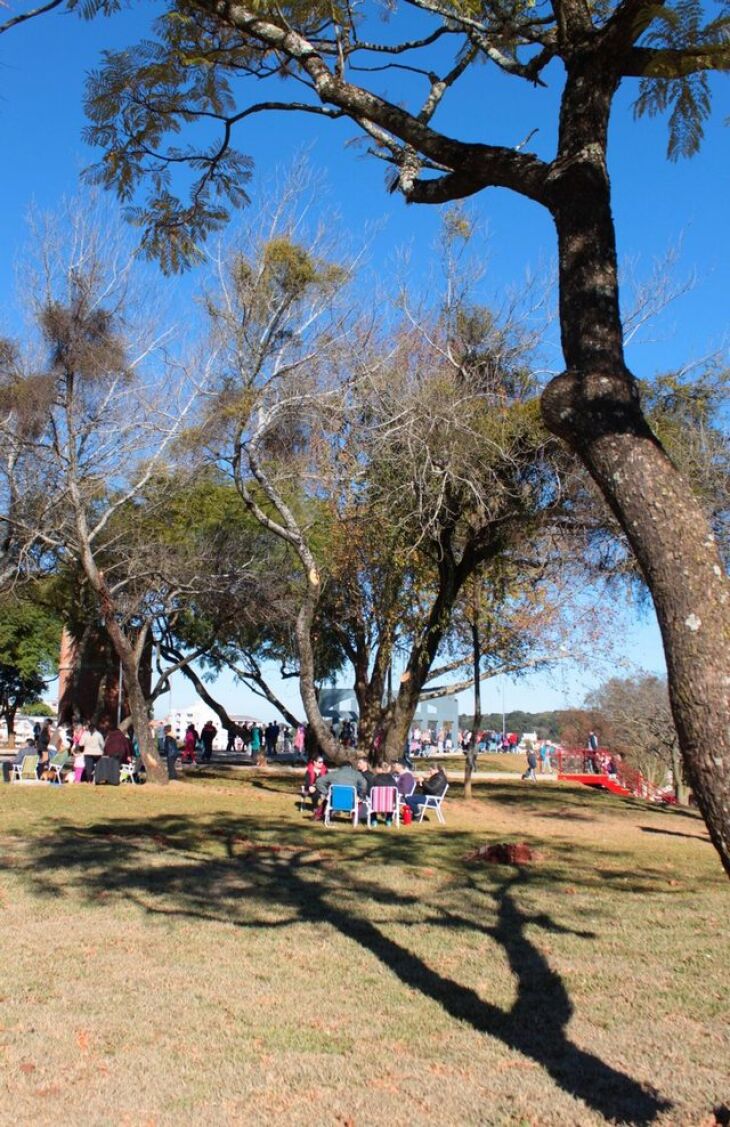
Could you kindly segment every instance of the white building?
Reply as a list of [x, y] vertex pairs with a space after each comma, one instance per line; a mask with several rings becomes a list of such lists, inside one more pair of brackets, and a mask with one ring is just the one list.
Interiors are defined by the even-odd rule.
[[[199, 734], [206, 722], [211, 721], [215, 726], [217, 730], [213, 745], [214, 749], [220, 751], [225, 749], [227, 745], [227, 734], [217, 714], [202, 701], [198, 700], [194, 703], [181, 709], [175, 709], [163, 719], [163, 723], [171, 725], [175, 739], [182, 744], [187, 727], [192, 723]], [[233, 721], [240, 724], [245, 723], [261, 722], [250, 716], [237, 715], [229, 714]]]

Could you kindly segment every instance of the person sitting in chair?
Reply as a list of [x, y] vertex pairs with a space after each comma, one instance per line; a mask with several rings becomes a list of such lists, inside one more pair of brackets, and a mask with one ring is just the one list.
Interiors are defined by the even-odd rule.
[[4, 761], [2, 765], [4, 783], [10, 783], [13, 777], [14, 769], [17, 766], [21, 766], [26, 756], [37, 754], [36, 744], [34, 738], [29, 738], [24, 746], [18, 750], [12, 760]]
[[400, 797], [405, 798], [413, 792], [415, 784], [415, 777], [406, 764], [402, 761], [398, 761], [393, 765], [393, 769], [396, 779], [396, 783]]
[[417, 791], [405, 798], [405, 802], [416, 815], [424, 804], [429, 796], [439, 797], [445, 793], [448, 781], [441, 765], [434, 765], [428, 777], [420, 782]]
[[120, 763], [129, 763], [133, 757], [132, 746], [127, 736], [116, 725], [108, 731], [104, 744], [104, 754], [105, 756], [119, 759]]
[[324, 762], [323, 756], [320, 752], [308, 760], [305, 770], [305, 778], [301, 790], [303, 798], [310, 797], [315, 811], [319, 802], [319, 797], [316, 788], [316, 782], [327, 774], [327, 768]]
[[[317, 779], [315, 783], [316, 794], [322, 799], [326, 799], [332, 785], [341, 785], [355, 787], [358, 798], [365, 799], [367, 792], [367, 783], [365, 778], [355, 767], [351, 762], [345, 762], [340, 766]], [[324, 801], [314, 813], [314, 818], [321, 821], [324, 817]]]
[[[370, 789], [369, 793], [378, 788], [390, 788], [394, 787], [398, 790], [398, 778], [393, 772], [393, 766], [387, 762], [383, 762], [376, 768], [376, 774]], [[371, 817], [371, 825], [377, 824], [377, 817], [374, 813]], [[390, 825], [393, 816], [389, 815], [385, 819], [387, 825]]]

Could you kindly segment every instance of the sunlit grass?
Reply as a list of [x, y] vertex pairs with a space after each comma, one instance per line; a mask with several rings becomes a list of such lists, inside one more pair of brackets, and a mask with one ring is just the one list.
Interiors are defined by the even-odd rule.
[[[475, 788], [475, 799], [464, 804], [456, 785], [445, 808], [448, 823], [369, 831], [340, 824], [327, 831], [301, 814], [287, 780], [210, 772], [169, 788], [1, 788], [0, 909], [9, 941], [0, 1012], [5, 1094], [0, 1107], [1, 1123], [376, 1123], [697, 1123], [728, 1101], [728, 888], [698, 816], [569, 788], [494, 781]], [[468, 865], [464, 855], [486, 840], [525, 840], [543, 857], [527, 868]]]

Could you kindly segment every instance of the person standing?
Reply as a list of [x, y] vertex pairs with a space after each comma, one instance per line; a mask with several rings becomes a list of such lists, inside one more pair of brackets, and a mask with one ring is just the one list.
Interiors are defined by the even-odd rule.
[[272, 721], [266, 726], [265, 734], [266, 754], [267, 758], [273, 758], [276, 754], [280, 729], [278, 723]]
[[177, 780], [178, 776], [176, 770], [176, 762], [179, 753], [177, 743], [172, 734], [172, 726], [168, 724], [164, 726], [161, 753], [167, 764], [168, 776], [169, 780]]
[[213, 744], [217, 730], [212, 721], [208, 720], [204, 725], [201, 731], [200, 737], [203, 747], [201, 761], [209, 763], [212, 758]]
[[48, 753], [51, 742], [51, 723], [50, 719], [46, 719], [43, 723], [37, 738], [37, 745], [39, 753], [43, 756], [44, 753]]
[[597, 735], [593, 729], [589, 733], [587, 743], [588, 753], [586, 757], [586, 769], [590, 772], [597, 774], [601, 774], [601, 767], [599, 751], [599, 743]]
[[194, 764], [196, 761], [195, 756], [196, 746], [198, 742], [198, 733], [193, 723], [190, 723], [187, 728], [184, 739], [184, 746], [182, 756], [182, 763], [188, 762]]
[[84, 757], [86, 782], [92, 783], [96, 766], [104, 751], [104, 737], [91, 720], [79, 738], [78, 746]]
[[537, 781], [536, 775], [537, 759], [532, 743], [528, 741], [526, 744], [526, 750], [527, 768], [522, 777], [525, 781]]

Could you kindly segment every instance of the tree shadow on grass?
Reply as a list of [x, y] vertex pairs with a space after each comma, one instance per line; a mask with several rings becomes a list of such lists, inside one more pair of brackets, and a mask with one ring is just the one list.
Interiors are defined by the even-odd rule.
[[640, 826], [639, 829], [645, 833], [676, 837], [712, 844], [711, 840], [709, 836], [704, 836], [697, 834], [686, 833], [676, 830], [669, 829], [662, 827]]
[[[520, 888], [530, 883], [530, 874], [510, 868], [506, 877], [500, 872], [486, 894], [467, 873], [463, 883], [471, 904], [478, 898], [479, 920], [441, 906], [438, 898], [398, 892], [378, 879], [379, 873], [326, 850], [333, 837], [322, 837], [322, 849], [312, 845], [311, 829], [286, 823], [276, 828], [277, 843], [258, 840], [259, 818], [216, 814], [197, 820], [164, 816], [153, 820], [120, 818], [82, 828], [63, 824], [18, 853], [13, 867], [41, 895], [74, 895], [93, 901], [113, 896], [133, 903], [148, 914], [226, 923], [242, 929], [284, 928], [303, 923], [325, 923], [367, 952], [408, 987], [433, 1001], [451, 1016], [540, 1064], [560, 1088], [610, 1121], [647, 1125], [672, 1105], [602, 1059], [572, 1043], [566, 1031], [574, 1009], [564, 982], [526, 932], [529, 927], [555, 934], [571, 934], [590, 941], [594, 933], [567, 928], [545, 913], [531, 914], [518, 904]], [[489, 935], [504, 951], [518, 989], [512, 1009], [504, 1010], [485, 1000], [474, 989], [433, 969], [422, 957], [386, 933], [384, 926], [416, 924], [449, 929], [454, 935], [472, 930]], [[378, 840], [378, 860], [395, 863], [404, 850], [404, 840], [394, 835]], [[356, 840], [353, 835], [343, 841], [345, 856]], [[373, 904], [381, 906], [387, 923], [379, 922]]]

